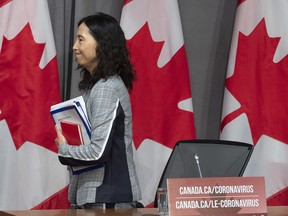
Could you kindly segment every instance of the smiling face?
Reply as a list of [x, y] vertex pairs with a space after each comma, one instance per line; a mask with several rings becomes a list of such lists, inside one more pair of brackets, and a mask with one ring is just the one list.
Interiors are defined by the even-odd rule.
[[96, 51], [97, 43], [93, 36], [91, 35], [89, 30], [85, 23], [81, 23], [83, 24], [80, 24], [77, 31], [76, 40], [73, 46], [73, 50], [75, 54], [78, 64], [84, 67], [85, 68], [92, 74], [93, 70], [96, 66], [97, 64], [97, 60]]

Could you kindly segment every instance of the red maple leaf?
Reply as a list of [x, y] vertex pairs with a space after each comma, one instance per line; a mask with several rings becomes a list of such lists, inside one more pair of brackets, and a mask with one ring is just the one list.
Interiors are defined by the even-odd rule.
[[288, 131], [288, 105], [286, 101], [288, 94], [287, 82], [288, 78], [288, 60], [287, 56], [277, 63], [273, 63], [273, 57], [280, 38], [269, 38], [266, 27], [264, 18], [250, 35], [246, 36], [239, 32], [238, 47], [234, 74], [226, 80], [226, 87], [241, 105], [239, 109], [226, 116], [222, 123], [222, 128], [227, 124], [240, 115], [244, 113], [247, 115], [251, 131], [254, 144], [257, 143], [261, 135], [265, 135], [288, 144], [287, 129]]
[[237, 4], [238, 6], [246, 1], [247, 0], [238, 0]]
[[124, 0], [124, 5], [125, 5], [133, 1], [134, 0]]
[[44, 69], [39, 68], [39, 63], [42, 56], [45, 44], [36, 43], [33, 38], [30, 26], [28, 23], [17, 36], [11, 40], [4, 37], [0, 57], [0, 111], [1, 109], [0, 119], [5, 119], [11, 132], [16, 149], [19, 149], [26, 140], [44, 147], [52, 151], [57, 152], [55, 144], [55, 137], [54, 124], [50, 114], [50, 106], [56, 103], [60, 102], [60, 90], [56, 56], [48, 63]]
[[7, 4], [13, 0], [0, 0], [0, 9], [2, 7], [6, 4]]
[[190, 139], [195, 138], [194, 117], [193, 113], [181, 110], [177, 107], [179, 102], [191, 97], [190, 81], [188, 71], [188, 66], [184, 45], [163, 68], [157, 67], [157, 61], [164, 42], [153, 42], [147, 22], [128, 43], [132, 57], [132, 61], [136, 70], [137, 80], [134, 84], [131, 98], [133, 117], [133, 136], [136, 149], [138, 148], [143, 140], [147, 138], [153, 140], [171, 148], [175, 145], [176, 142], [182, 139]]

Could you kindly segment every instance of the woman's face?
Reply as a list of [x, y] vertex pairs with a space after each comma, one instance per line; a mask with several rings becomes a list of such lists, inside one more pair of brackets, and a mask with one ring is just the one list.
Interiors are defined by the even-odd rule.
[[96, 66], [97, 64], [96, 51], [97, 43], [93, 36], [90, 33], [88, 28], [85, 23], [82, 23], [78, 28], [76, 36], [76, 40], [73, 46], [73, 50], [75, 54], [78, 64], [84, 67], [85, 68], [92, 74], [93, 70]]

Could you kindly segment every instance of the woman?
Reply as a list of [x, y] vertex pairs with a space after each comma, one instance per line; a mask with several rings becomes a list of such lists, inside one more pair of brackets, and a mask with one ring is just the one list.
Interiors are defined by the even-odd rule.
[[65, 138], [61, 133], [58, 127], [56, 127], [57, 136], [55, 140], [57, 145], [59, 158], [61, 163], [72, 167], [83, 166], [89, 167], [79, 174], [75, 174], [70, 170], [70, 181], [68, 198], [72, 206], [84, 208], [96, 208], [100, 207], [109, 208], [133, 208], [141, 197], [140, 188], [133, 159], [132, 136], [132, 117], [129, 93], [132, 89], [132, 84], [135, 78], [135, 74], [129, 59], [129, 55], [124, 34], [118, 22], [112, 17], [106, 14], [98, 13], [84, 18], [78, 24], [77, 37], [73, 48], [83, 78], [79, 84], [79, 89], [84, 92], [83, 95], [86, 106], [88, 118], [91, 124], [91, 143], [87, 145], [76, 146], [72, 146], [68, 144]]

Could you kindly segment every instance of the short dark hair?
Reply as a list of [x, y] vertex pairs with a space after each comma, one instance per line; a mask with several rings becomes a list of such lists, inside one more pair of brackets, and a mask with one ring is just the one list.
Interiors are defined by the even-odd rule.
[[94, 37], [97, 42], [96, 55], [97, 53], [97, 66], [93, 69], [92, 76], [82, 65], [77, 67], [82, 69], [81, 73], [82, 79], [79, 84], [79, 89], [84, 91], [92, 88], [94, 84], [102, 78], [106, 79], [109, 77], [117, 74], [121, 77], [125, 85], [130, 92], [133, 86], [133, 82], [135, 79], [135, 72], [133, 66], [130, 61], [130, 53], [126, 45], [126, 41], [124, 33], [121, 27], [116, 19], [110, 15], [99, 12], [98, 13], [82, 18], [78, 23], [79, 27], [83, 22], [89, 28], [90, 34]]

